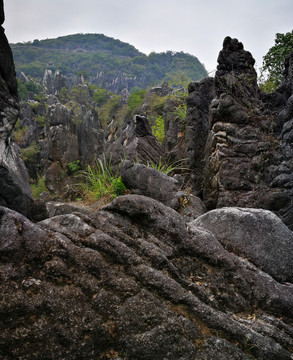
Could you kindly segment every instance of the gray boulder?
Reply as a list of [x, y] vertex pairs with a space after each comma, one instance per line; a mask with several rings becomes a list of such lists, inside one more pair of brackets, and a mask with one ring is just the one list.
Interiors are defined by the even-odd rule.
[[[226, 250], [211, 232], [191, 224], [187, 228], [182, 217], [174, 210], [153, 199], [139, 195], [125, 195], [117, 198], [102, 210], [91, 214], [76, 213], [57, 216], [34, 224], [16, 212], [0, 206], [0, 274], [1, 288], [0, 309], [1, 323], [0, 356], [2, 360], [23, 359], [49, 359], [53, 357], [72, 359], [117, 359], [154, 360], [234, 359], [245, 360], [249, 359], [290, 360], [293, 341], [292, 330], [293, 286], [283, 285], [245, 259]], [[227, 218], [227, 227], [232, 226]]]
[[195, 225], [211, 231], [225, 248], [247, 259], [280, 282], [293, 282], [293, 234], [276, 215], [269, 211], [260, 209], [234, 208], [221, 208], [209, 212], [197, 218], [193, 223]]
[[180, 183], [176, 179], [165, 174], [149, 166], [146, 166], [142, 164], [136, 164], [128, 160], [124, 160], [120, 168], [120, 172], [122, 181], [132, 194], [137, 194], [146, 196], [157, 200], [181, 213], [189, 221], [203, 214], [206, 210], [204, 205], [199, 198], [183, 190]]
[[134, 194], [144, 195], [153, 198], [174, 209], [178, 210], [180, 206], [180, 197], [184, 198], [184, 191], [180, 190], [180, 185], [177, 180], [149, 166], [146, 166], [142, 164], [135, 164], [131, 161], [123, 161], [123, 162], [120, 168], [121, 179], [125, 186]]

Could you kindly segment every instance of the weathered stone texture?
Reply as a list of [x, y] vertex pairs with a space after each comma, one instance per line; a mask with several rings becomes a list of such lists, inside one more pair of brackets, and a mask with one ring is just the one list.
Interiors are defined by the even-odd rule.
[[[0, 355], [3, 360], [19, 358], [28, 359], [51, 359], [55, 357], [71, 359], [121, 359], [149, 360], [208, 359], [290, 359], [293, 345], [292, 313], [293, 305], [293, 287], [279, 282], [247, 259], [231, 252], [230, 245], [222, 243], [222, 235], [215, 227], [212, 232], [196, 225], [197, 220], [186, 226], [182, 217], [174, 210], [153, 199], [138, 195], [127, 195], [119, 197], [101, 211], [86, 215], [79, 213], [57, 216], [34, 225], [18, 213], [4, 208], [0, 208], [0, 269], [1, 289], [0, 308], [1, 322]], [[278, 241], [281, 250], [285, 245], [282, 241], [282, 224], [275, 227], [276, 219], [261, 210], [253, 214], [261, 226], [274, 228], [275, 234], [266, 233], [270, 241]], [[225, 217], [227, 229], [239, 221], [243, 231], [257, 237], [259, 230], [253, 222], [243, 223], [236, 209], [233, 218]], [[219, 222], [217, 214], [208, 214], [210, 223]], [[261, 251], [265, 258], [270, 250], [263, 247]], [[231, 244], [239, 234], [236, 230], [235, 237], [231, 234]]]

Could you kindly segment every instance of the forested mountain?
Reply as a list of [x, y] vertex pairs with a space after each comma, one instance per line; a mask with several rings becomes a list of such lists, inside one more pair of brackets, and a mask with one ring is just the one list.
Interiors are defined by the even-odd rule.
[[175, 52], [169, 51], [161, 53], [152, 53], [147, 56], [131, 45], [100, 34], [77, 34], [51, 39], [23, 43], [11, 44], [18, 76], [22, 72], [34, 78], [42, 78], [46, 69], [54, 71], [59, 70], [69, 79], [81, 73], [91, 82], [102, 88], [106, 88], [117, 93], [126, 87], [130, 90], [135, 87], [144, 88], [150, 85], [156, 85], [165, 80], [169, 81], [182, 76], [194, 81], [200, 80], [208, 75], [205, 68], [195, 56], [181, 52]]

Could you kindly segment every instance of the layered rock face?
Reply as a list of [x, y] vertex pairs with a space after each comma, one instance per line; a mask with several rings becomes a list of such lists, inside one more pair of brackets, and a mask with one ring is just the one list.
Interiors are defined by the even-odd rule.
[[150, 163], [158, 163], [164, 155], [163, 149], [162, 148], [153, 134], [148, 120], [145, 116], [136, 115], [130, 119], [126, 118], [123, 124], [119, 138], [107, 146], [106, 153], [107, 158], [112, 160], [113, 165], [117, 166], [122, 160], [126, 158], [132, 161], [132, 162], [139, 161], [144, 164]]
[[20, 123], [22, 127], [27, 129], [22, 140], [22, 146], [28, 147], [35, 143], [39, 146], [39, 151], [36, 157], [32, 161], [26, 160], [26, 166], [28, 167], [31, 178], [37, 179], [37, 172], [44, 173], [47, 188], [54, 193], [64, 193], [64, 189], [71, 181], [68, 170], [68, 163], [78, 161], [85, 167], [93, 162], [103, 151], [104, 133], [98, 117], [97, 113], [93, 107], [76, 103], [72, 104], [72, 109], [65, 105], [61, 104], [57, 97], [53, 95], [49, 95], [43, 103], [32, 100], [26, 102], [22, 109], [20, 116]]
[[[187, 224], [178, 212], [153, 199], [140, 195], [128, 195], [119, 197], [100, 211], [87, 215], [79, 213], [56, 216], [35, 225], [14, 211], [0, 208], [0, 269], [1, 289], [0, 308], [1, 322], [0, 359], [51, 359], [55, 358], [78, 359], [168, 360], [221, 359], [291, 359], [293, 347], [293, 287], [292, 256], [293, 233], [273, 214], [264, 210], [232, 209], [219, 209], [206, 214]], [[272, 267], [265, 262], [273, 247], [277, 247], [282, 259], [276, 258]], [[255, 246], [262, 228], [267, 231], [263, 238], [270, 242], [268, 249], [263, 241]], [[254, 250], [249, 252], [250, 245], [243, 246], [246, 234], [250, 236]]]
[[[30, 193], [28, 173], [23, 163], [18, 157], [16, 150], [10, 140], [12, 130], [18, 118], [19, 112], [17, 89], [17, 85], [12, 55], [3, 27], [0, 25], [0, 204], [16, 210], [30, 217], [32, 201]], [[0, 1], [0, 15], [1, 25], [4, 21], [3, 1]]]
[[198, 84], [190, 86], [189, 91], [187, 124], [188, 122], [186, 147], [191, 159], [193, 190], [199, 192], [203, 189], [203, 196], [208, 209], [226, 206], [252, 207], [269, 209], [275, 212], [288, 226], [293, 227], [292, 179], [291, 179], [292, 169], [291, 125], [292, 121], [292, 68], [293, 54], [287, 59], [285, 75], [283, 84], [275, 93], [268, 95], [261, 92], [256, 81], [257, 76], [253, 67], [254, 60], [249, 52], [244, 50], [243, 45], [238, 40], [227, 37], [224, 41], [223, 48], [218, 57], [218, 66], [215, 79], [206, 79]]

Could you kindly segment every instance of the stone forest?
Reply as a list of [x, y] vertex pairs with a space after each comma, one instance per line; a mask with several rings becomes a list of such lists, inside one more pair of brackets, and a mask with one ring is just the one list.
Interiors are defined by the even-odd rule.
[[[127, 113], [122, 106], [114, 115], [104, 107], [105, 113], [98, 113], [89, 100], [98, 102], [102, 93], [85, 81], [86, 74], [80, 74], [73, 92], [70, 78], [57, 71], [46, 70], [42, 85], [43, 92], [36, 97], [32, 82], [23, 71], [18, 85], [11, 48], [1, 25], [0, 37], [0, 358], [4, 360], [57, 360], [66, 359], [107, 360], [247, 360], [251, 359], [282, 360], [293, 359], [293, 64], [293, 50], [286, 59], [283, 80], [275, 92], [265, 93], [259, 88], [253, 58], [240, 41], [226, 37], [218, 57], [218, 66], [214, 77], [207, 77], [202, 73], [202, 80], [190, 82], [186, 96], [166, 83], [149, 89], [144, 95], [144, 100]], [[113, 172], [118, 174], [114, 195], [87, 198], [80, 183], [84, 174], [89, 177], [95, 163], [100, 164], [102, 173], [110, 162]], [[124, 83], [134, 79], [118, 78], [108, 84], [113, 92], [108, 101], [114, 101], [119, 87], [125, 87], [119, 99], [131, 98]], [[37, 199], [32, 196], [30, 180], [40, 181], [42, 176], [45, 188]], [[164, 122], [163, 142], [154, 133], [154, 114]], [[30, 83], [25, 100], [19, 98], [20, 86]], [[4, 23], [3, 1], [0, 1], [0, 22]], [[159, 171], [170, 164], [168, 172]]]

